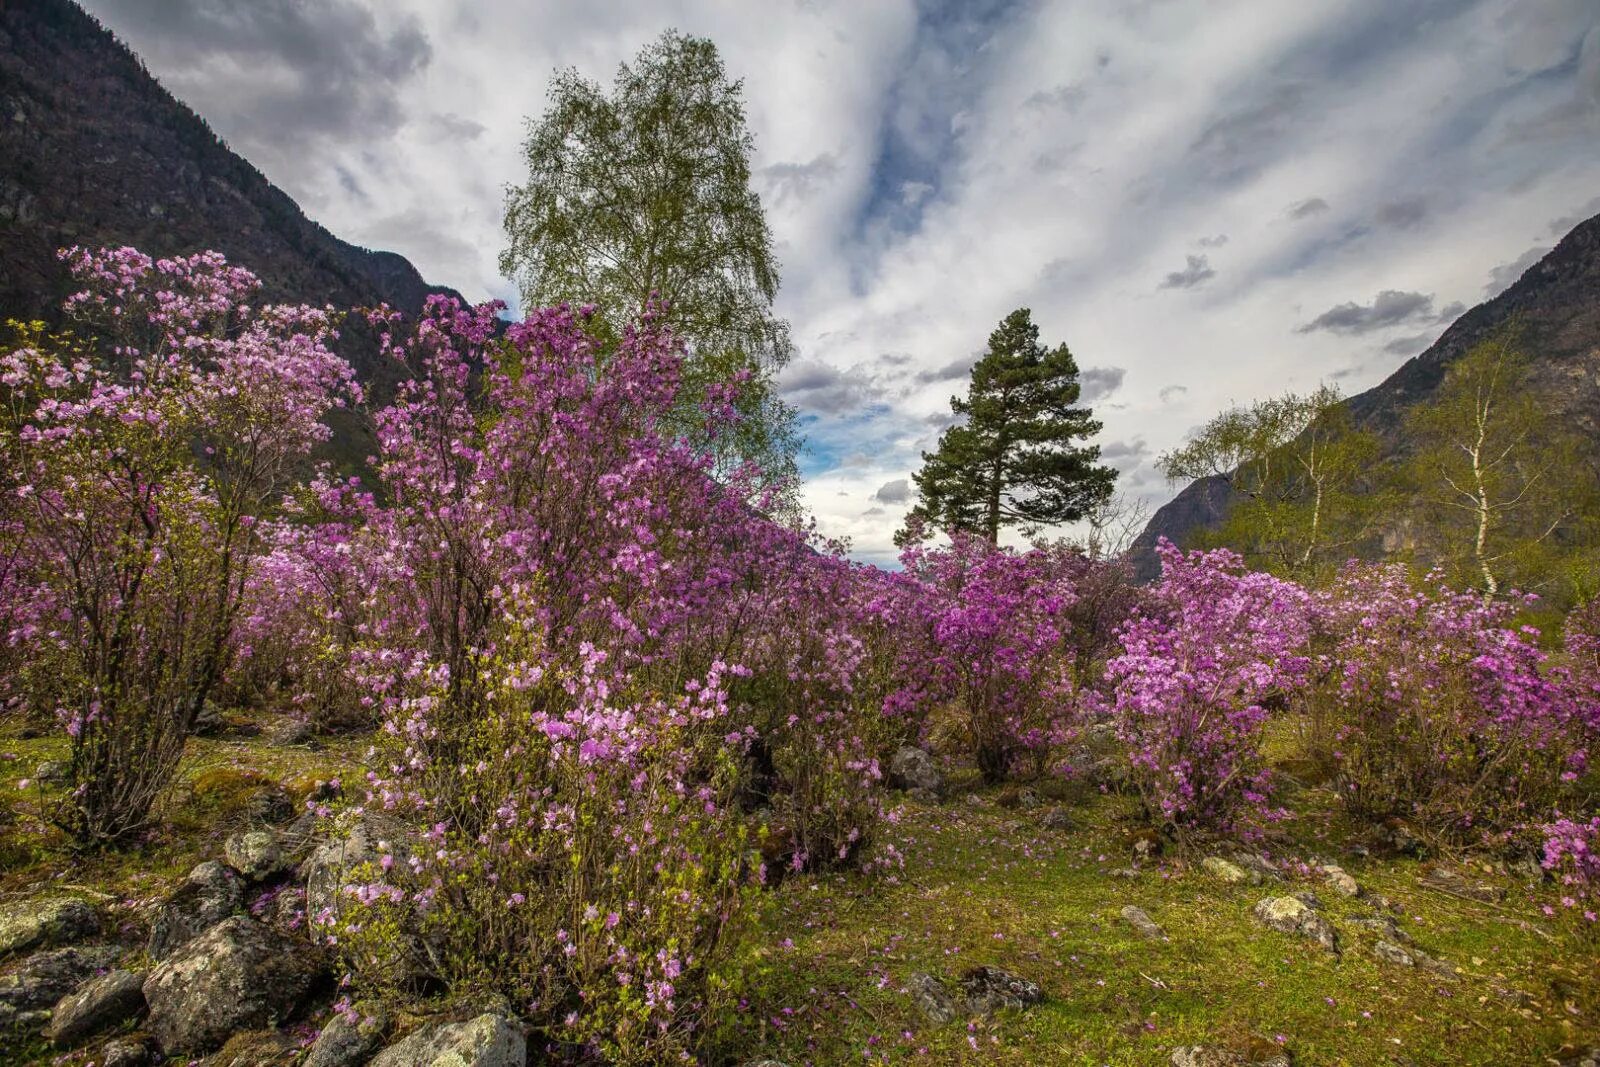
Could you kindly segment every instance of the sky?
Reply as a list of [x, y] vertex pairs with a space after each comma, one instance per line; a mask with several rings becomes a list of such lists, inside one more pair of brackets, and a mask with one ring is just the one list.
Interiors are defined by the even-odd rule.
[[827, 535], [849, 537], [857, 557], [882, 563], [915, 490], [908, 479], [950, 420], [950, 402], [1001, 317], [1028, 306], [1046, 344], [1068, 343], [1103, 429], [1097, 440], [1130, 497], [1158, 505], [1174, 493], [1154, 461], [1227, 405], [1333, 382], [1350, 394], [1371, 387], [1425, 347], [1463, 310], [1503, 290], [1578, 221], [1600, 212], [1600, 0], [760, 0], [473, 0], [84, 0], [170, 90], [317, 220], [348, 241], [404, 253], [429, 281], [516, 305], [516, 290], [497, 270], [505, 187], [523, 180], [525, 123], [543, 112], [550, 73], [567, 66], [600, 83], [667, 27], [712, 38], [742, 88], [756, 145], [753, 170], [784, 271], [777, 311], [790, 321], [797, 352], [781, 383], [806, 432], [804, 499]]

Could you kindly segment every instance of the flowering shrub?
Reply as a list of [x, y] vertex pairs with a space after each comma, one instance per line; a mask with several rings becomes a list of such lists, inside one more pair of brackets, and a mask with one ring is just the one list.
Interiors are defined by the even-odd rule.
[[1512, 628], [1508, 622], [1517, 605], [1413, 584], [1402, 567], [1351, 567], [1321, 599], [1337, 642], [1331, 654], [1336, 723], [1333, 755], [1341, 797], [1348, 809], [1370, 817], [1401, 816], [1435, 838], [1460, 843], [1499, 839], [1525, 825], [1542, 822], [1589, 767], [1583, 708], [1561, 676], [1549, 672], [1532, 627]]
[[95, 253], [74, 249], [62, 254], [84, 289], [67, 299], [67, 309], [93, 342], [74, 347], [24, 345], [0, 356], [5, 421], [0, 437], [16, 485], [8, 487], [5, 522], [11, 568], [2, 588], [8, 641], [30, 650], [20, 688], [31, 707], [53, 711], [70, 738], [71, 789], [55, 820], [82, 845], [114, 841], [140, 829], [176, 766], [194, 722], [229, 666], [244, 587], [263, 548], [262, 524], [314, 445], [327, 437], [324, 413], [358, 396], [349, 366], [332, 353], [333, 320], [317, 308], [249, 305], [258, 281], [214, 253], [157, 261], [127, 248]]
[[1308, 674], [1309, 596], [1296, 584], [1245, 569], [1240, 556], [1225, 550], [1184, 553], [1165, 540], [1158, 546], [1163, 574], [1150, 599], [1121, 629], [1122, 652], [1107, 665], [1107, 676], [1114, 686], [1112, 708], [1119, 738], [1127, 747], [1133, 778], [1151, 815], [1175, 834], [1235, 829], [1245, 817], [1274, 818], [1269, 798], [1270, 778], [1260, 747], [1271, 702], [1304, 685]]
[[981, 537], [957, 533], [948, 548], [938, 549], [914, 541], [901, 552], [907, 575], [918, 583], [923, 621], [912, 623], [925, 639], [909, 645], [902, 672], [917, 691], [901, 695], [899, 702], [947, 703], [954, 708], [961, 752], [971, 756], [987, 782], [1003, 780], [1028, 755], [1041, 769], [1052, 746], [1065, 740], [1075, 703], [1066, 614], [1076, 600], [1067, 565], [1076, 557], [1065, 547], [1036, 547], [1020, 554], [996, 547]]
[[[1583, 823], [1563, 818], [1542, 827], [1544, 838], [1542, 866], [1553, 874], [1561, 887], [1561, 905], [1572, 914], [1581, 917], [1581, 928], [1591, 934], [1600, 933], [1600, 880], [1600, 816]], [[1555, 909], [1547, 907], [1546, 911], [1553, 914]]]

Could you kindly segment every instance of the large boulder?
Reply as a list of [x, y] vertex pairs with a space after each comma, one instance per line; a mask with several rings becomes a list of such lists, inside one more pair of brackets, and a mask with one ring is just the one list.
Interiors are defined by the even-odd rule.
[[888, 780], [891, 787], [909, 791], [919, 791], [936, 798], [942, 794], [945, 784], [944, 777], [930, 754], [922, 749], [907, 745], [897, 749], [890, 759]]
[[120, 953], [116, 948], [106, 946], [48, 950], [27, 958], [14, 972], [0, 977], [0, 1020], [22, 1013], [47, 1009], [72, 992], [99, 970], [111, 965]]
[[365, 1062], [382, 1042], [390, 1023], [388, 1016], [379, 1009], [363, 1010], [364, 1006], [358, 1005], [353, 1011], [336, 1013], [322, 1029], [300, 1067], [354, 1067]]
[[1133, 905], [1125, 905], [1120, 911], [1120, 916], [1133, 927], [1142, 936], [1148, 940], [1164, 940], [1166, 936], [1164, 931], [1143, 909]]
[[494, 1013], [486, 1013], [464, 1022], [425, 1025], [377, 1055], [371, 1062], [371, 1067], [525, 1067], [527, 1050], [526, 1040], [521, 1030], [504, 1016]]
[[115, 1026], [141, 1013], [145, 1007], [141, 976], [119, 968], [93, 978], [57, 1003], [53, 1011], [48, 1036], [59, 1049], [73, 1048], [92, 1035]]
[[0, 909], [0, 957], [36, 948], [70, 944], [99, 933], [99, 921], [93, 909], [83, 900], [72, 897], [58, 897], [44, 900], [25, 900]]
[[251, 881], [264, 880], [287, 869], [289, 865], [278, 834], [272, 830], [258, 829], [236, 833], [229, 836], [224, 846], [224, 856], [229, 866]]
[[1021, 1009], [1044, 1000], [1043, 992], [1037, 984], [996, 967], [980, 966], [969, 969], [961, 978], [960, 985], [970, 1011], [974, 1014], [987, 1015], [1004, 1008]]
[[153, 960], [162, 960], [207, 930], [242, 909], [244, 888], [240, 875], [216, 860], [198, 865], [189, 872], [182, 886], [157, 907], [151, 926], [147, 950]]
[[391, 855], [396, 864], [402, 863], [409, 854], [405, 827], [396, 820], [379, 816], [368, 815], [355, 822], [343, 836], [325, 841], [314, 850], [302, 865], [301, 872], [306, 884], [305, 912], [312, 924], [320, 924], [339, 913], [344, 886], [358, 880], [355, 874], [365, 865], [380, 862], [383, 855]]
[[1269, 928], [1315, 941], [1328, 951], [1337, 954], [1339, 950], [1336, 930], [1303, 898], [1309, 894], [1265, 899], [1256, 904], [1253, 914], [1255, 918]]
[[218, 923], [158, 966], [142, 985], [150, 1013], [149, 1027], [168, 1055], [204, 1053], [221, 1046], [235, 1032], [273, 1026], [296, 1011], [319, 973], [318, 961], [307, 943], [294, 941], [245, 916], [235, 916]]

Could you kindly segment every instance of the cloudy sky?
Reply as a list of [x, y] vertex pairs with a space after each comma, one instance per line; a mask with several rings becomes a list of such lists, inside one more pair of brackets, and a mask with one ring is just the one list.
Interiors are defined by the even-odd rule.
[[799, 349], [784, 386], [807, 423], [806, 496], [827, 533], [850, 536], [862, 558], [883, 559], [908, 501], [908, 477], [949, 417], [948, 401], [1000, 317], [1029, 305], [1046, 341], [1070, 344], [1105, 428], [1101, 442], [1129, 491], [1157, 503], [1172, 493], [1151, 462], [1224, 405], [1330, 381], [1353, 393], [1377, 382], [1430, 342], [1458, 312], [1507, 286], [1574, 222], [1600, 211], [1600, 10], [1597, 0], [796, 0], [580, 0], [86, 0], [86, 6], [144, 57], [151, 71], [318, 220], [349, 241], [405, 253], [431, 281], [516, 303], [497, 267], [504, 186], [520, 180], [524, 119], [542, 111], [549, 72], [568, 65], [599, 81], [668, 26], [713, 38], [744, 89], [757, 147], [756, 176], [785, 268], [780, 305]]

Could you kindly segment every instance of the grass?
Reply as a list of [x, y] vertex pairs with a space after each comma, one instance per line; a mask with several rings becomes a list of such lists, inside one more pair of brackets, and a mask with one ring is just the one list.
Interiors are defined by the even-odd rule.
[[[903, 804], [884, 835], [908, 856], [904, 870], [872, 878], [843, 873], [790, 877], [761, 897], [739, 960], [743, 1006], [725, 1025], [721, 1043], [738, 1062], [767, 1056], [789, 1064], [1166, 1064], [1175, 1045], [1220, 1043], [1240, 1050], [1285, 1044], [1300, 1065], [1543, 1064], [1600, 1038], [1600, 946], [1543, 919], [1538, 908], [1555, 895], [1549, 885], [1531, 889], [1505, 872], [1472, 871], [1509, 892], [1500, 905], [1464, 900], [1419, 886], [1416, 861], [1349, 858], [1345, 847], [1360, 831], [1333, 814], [1327, 793], [1308, 787], [1291, 799], [1297, 814], [1264, 849], [1292, 870], [1284, 884], [1223, 885], [1199, 867], [1203, 854], [1162, 856], [1132, 879], [1112, 873], [1132, 866], [1131, 843], [1140, 825], [1127, 798], [1086, 794], [1069, 808], [1075, 828], [1051, 832], [1041, 823], [1052, 802], [1033, 810], [1008, 806], [1016, 790], [963, 794], [943, 805]], [[113, 926], [130, 923], [198, 861], [217, 857], [230, 825], [228, 775], [254, 771], [278, 781], [357, 776], [365, 738], [314, 748], [272, 746], [258, 737], [194, 740], [159, 832], [143, 845], [118, 852], [77, 857], [27, 815], [0, 827], [0, 902], [52, 891], [84, 892], [103, 906]], [[1039, 983], [1048, 999], [1031, 1009], [937, 1027], [924, 1021], [902, 988], [914, 972], [954, 978], [975, 965], [996, 965]], [[1390, 898], [1397, 922], [1422, 948], [1460, 968], [1457, 980], [1379, 962], [1370, 953], [1371, 937], [1342, 920], [1375, 912], [1371, 902], [1339, 898], [1303, 860], [1336, 858], [1370, 894]], [[1314, 888], [1341, 934], [1344, 951], [1337, 959], [1308, 942], [1265, 929], [1250, 917], [1256, 900]], [[0, 792], [29, 804], [38, 794], [14, 788], [41, 761], [63, 755], [58, 741], [0, 739]], [[1143, 907], [1169, 934], [1165, 942], [1144, 941], [1118, 914], [1125, 903]]]

